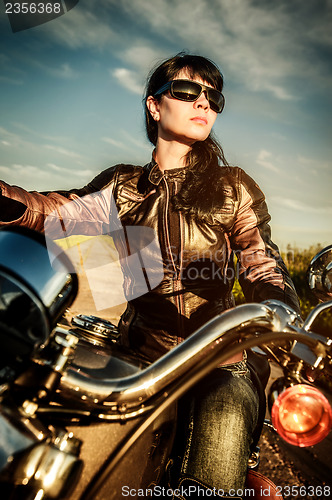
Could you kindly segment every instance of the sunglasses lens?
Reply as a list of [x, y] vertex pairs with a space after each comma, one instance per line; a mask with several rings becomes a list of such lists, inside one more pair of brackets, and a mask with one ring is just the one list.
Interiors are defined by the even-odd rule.
[[[195, 82], [188, 80], [174, 80], [172, 83], [171, 93], [173, 97], [183, 101], [194, 102], [198, 98], [201, 93], [202, 89], [201, 85]], [[224, 98], [222, 94], [218, 91], [214, 89], [209, 88], [207, 92], [208, 96], [207, 95], [211, 109], [219, 114], [223, 110], [224, 104]]]
[[174, 97], [181, 100], [188, 101], [195, 101], [198, 97], [200, 93], [201, 89], [200, 85], [196, 83], [191, 81], [181, 80], [174, 80], [173, 83], [172, 92]]
[[218, 113], [221, 113], [223, 109], [224, 105], [224, 99], [223, 95], [219, 92], [213, 89], [208, 91], [208, 98], [210, 106], [212, 110]]

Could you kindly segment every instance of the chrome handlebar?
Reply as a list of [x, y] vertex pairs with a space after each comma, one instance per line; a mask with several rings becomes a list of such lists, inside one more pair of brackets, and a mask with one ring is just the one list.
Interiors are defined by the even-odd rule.
[[259, 304], [245, 304], [225, 312], [208, 322], [177, 346], [149, 366], [129, 376], [117, 379], [97, 380], [74, 370], [70, 365], [61, 379], [61, 393], [73, 400], [77, 404], [81, 401], [85, 408], [88, 406], [107, 411], [126, 412], [130, 408], [134, 409], [148, 404], [148, 400], [157, 395], [168, 396], [168, 388], [178, 380], [182, 381], [178, 393], [179, 397], [213, 369], [244, 349], [273, 342], [279, 344], [291, 340], [296, 340], [308, 346], [310, 351], [322, 359], [322, 353], [326, 354], [323, 340], [306, 332], [303, 328], [303, 323], [295, 311], [275, 300]]

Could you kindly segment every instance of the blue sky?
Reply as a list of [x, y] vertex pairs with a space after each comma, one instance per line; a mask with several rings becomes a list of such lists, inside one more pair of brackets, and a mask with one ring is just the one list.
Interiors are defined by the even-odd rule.
[[265, 192], [272, 217], [273, 239], [284, 249], [289, 242], [292, 246], [305, 247], [318, 243], [325, 245], [332, 243], [331, 93], [332, 1], [325, 0], [80, 0], [76, 7], [63, 16], [32, 29], [13, 33], [1, 2], [0, 16], [0, 179], [33, 190], [65, 189], [82, 186], [105, 168], [118, 162], [144, 164], [150, 160], [151, 149], [144, 132], [142, 98], [146, 74], [161, 60], [183, 50], [209, 57], [221, 68], [225, 78], [226, 108], [215, 124], [215, 133], [222, 144], [229, 163], [241, 166], [253, 177]]

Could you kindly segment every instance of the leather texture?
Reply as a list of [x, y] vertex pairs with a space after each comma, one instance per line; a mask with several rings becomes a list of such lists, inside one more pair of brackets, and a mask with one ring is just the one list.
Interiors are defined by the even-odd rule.
[[[0, 206], [10, 199], [19, 202], [18, 217], [8, 221], [4, 215], [2, 224], [19, 224], [43, 232], [45, 219], [61, 219], [61, 229], [66, 228], [66, 234], [84, 234], [89, 235], [110, 233], [118, 250], [124, 276], [124, 289], [127, 296], [135, 296], [130, 302], [119, 324], [123, 344], [129, 346], [142, 356], [153, 361], [166, 352], [211, 318], [234, 305], [232, 290], [235, 274], [239, 280], [247, 302], [260, 302], [267, 299], [279, 299], [299, 311], [299, 304], [295, 290], [277, 247], [271, 240], [269, 223], [270, 219], [263, 193], [254, 181], [239, 167], [220, 167], [220, 195], [223, 200], [221, 208], [214, 210], [206, 220], [190, 219], [172, 207], [172, 196], [180, 190], [186, 175], [186, 167], [162, 171], [153, 160], [147, 166], [117, 165], [102, 172], [91, 183], [80, 189], [44, 193], [28, 192], [21, 188], [1, 182]], [[160, 246], [163, 270], [162, 279], [157, 286], [140, 296], [132, 292], [138, 287], [128, 262], [128, 253], [134, 250], [129, 248], [127, 236], [130, 226], [153, 228]], [[60, 236], [59, 225], [54, 224], [54, 235], [51, 223], [48, 233], [55, 238]], [[234, 265], [234, 253], [240, 263], [236, 272]], [[22, 215], [22, 203], [26, 208]], [[143, 238], [137, 247], [144, 244]], [[148, 276], [153, 275], [153, 268]]]
[[253, 498], [257, 500], [283, 500], [283, 497], [281, 493], [281, 488], [279, 488], [268, 478], [257, 471], [249, 470], [245, 487], [249, 489], [253, 489], [255, 492], [255, 496], [249, 498]]

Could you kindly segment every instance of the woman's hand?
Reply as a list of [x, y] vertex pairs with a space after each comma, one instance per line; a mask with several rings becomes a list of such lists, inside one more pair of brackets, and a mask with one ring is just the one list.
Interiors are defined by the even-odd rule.
[[24, 213], [26, 209], [26, 206], [18, 201], [5, 197], [0, 194], [0, 222], [9, 222], [14, 221], [20, 218]]

